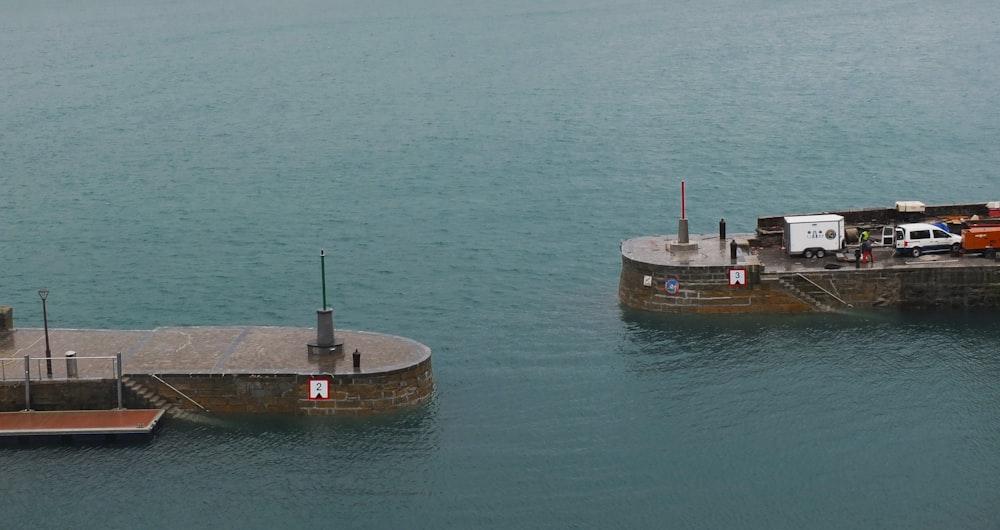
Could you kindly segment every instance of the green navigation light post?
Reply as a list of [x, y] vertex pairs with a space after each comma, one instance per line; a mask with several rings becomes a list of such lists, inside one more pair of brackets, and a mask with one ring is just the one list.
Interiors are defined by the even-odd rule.
[[318, 354], [342, 353], [343, 340], [337, 340], [335, 336], [333, 322], [333, 312], [329, 307], [327, 301], [325, 264], [325, 250], [320, 250], [323, 299], [323, 307], [317, 310], [317, 337], [315, 343], [307, 343], [307, 351], [309, 355]]
[[321, 261], [322, 291], [323, 289], [323, 302], [322, 309], [325, 310], [328, 308], [327, 299], [326, 281], [325, 266], [325, 251], [321, 249], [320, 253]]

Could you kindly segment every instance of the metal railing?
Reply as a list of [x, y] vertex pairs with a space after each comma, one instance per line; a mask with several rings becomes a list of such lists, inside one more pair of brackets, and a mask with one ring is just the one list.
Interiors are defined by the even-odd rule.
[[838, 296], [824, 288], [818, 284], [814, 281], [800, 273], [796, 273], [797, 276], [805, 280], [829, 296], [847, 306], [848, 307], [853, 307], [852, 304], [845, 301]]
[[[10, 358], [0, 360], [0, 381], [6, 381], [7, 377], [8, 365], [21, 360], [20, 359]], [[19, 375], [22, 371], [18, 371]]]
[[155, 374], [151, 374], [151, 378], [152, 377], [178, 394], [206, 412], [209, 410], [207, 409], [199, 403], [182, 392], [178, 389], [171, 385]]
[[[63, 357], [44, 357], [32, 358], [26, 354], [23, 358], [23, 380], [25, 384], [25, 401], [27, 409], [31, 410], [31, 388], [32, 374], [31, 365], [34, 360], [37, 367], [35, 372], [39, 375], [36, 380], [62, 380], [66, 381], [81, 380], [100, 380], [108, 378], [102, 376], [78, 377], [78, 361], [85, 360], [111, 360], [111, 377], [116, 380], [117, 394], [117, 408], [122, 410], [123, 406], [122, 358], [120, 352], [113, 356], [101, 356], [83, 357], [77, 358], [74, 354]], [[53, 360], [66, 360], [66, 377], [59, 377], [49, 376], [47, 368], [43, 379], [42, 362], [48, 363]], [[5, 382], [6, 380], [8, 363], [16, 359], [6, 359], [0, 365]]]
[[[39, 357], [7, 358], [0, 360], [0, 382], [12, 380], [23, 380], [27, 375], [30, 379], [39, 380], [95, 380], [111, 378], [116, 378], [120, 376], [120, 366], [116, 361], [121, 354], [109, 356], [96, 356], [78, 357], [74, 355], [54, 357]], [[49, 361], [60, 361], [65, 360], [65, 371], [60, 367], [51, 377], [47, 375], [47, 365]], [[106, 368], [101, 368], [100, 364], [105, 364]], [[79, 370], [82, 364], [85, 370]]]

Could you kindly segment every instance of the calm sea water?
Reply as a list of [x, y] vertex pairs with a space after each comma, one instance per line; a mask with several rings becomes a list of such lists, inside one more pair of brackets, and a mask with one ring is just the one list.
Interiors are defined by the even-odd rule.
[[683, 179], [692, 232], [714, 232], [723, 217], [730, 232], [752, 230], [757, 216], [891, 205], [899, 199], [938, 203], [1000, 200], [1000, 4], [984, 1], [628, 1], [272, 1], [0, 0], [0, 304], [13, 306], [18, 327], [42, 327], [37, 287], [49, 287], [48, 318], [52, 327], [130, 329], [193, 325], [313, 326], [321, 299], [318, 252], [327, 250], [328, 289], [338, 327], [405, 335], [432, 347], [437, 388], [432, 404], [407, 414], [361, 419], [228, 418], [222, 425], [167, 424], [150, 444], [9, 448], [0, 452], [3, 528], [75, 528], [389, 528], [997, 528], [1000, 523], [1000, 339], [994, 315], [869, 313], [852, 316], [677, 318], [623, 311], [616, 300], [621, 239], [676, 231]]

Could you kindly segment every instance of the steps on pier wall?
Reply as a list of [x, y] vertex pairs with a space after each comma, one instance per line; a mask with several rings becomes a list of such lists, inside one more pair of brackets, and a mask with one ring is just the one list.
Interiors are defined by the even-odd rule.
[[[761, 265], [705, 266], [669, 266], [648, 264], [623, 258], [619, 287], [619, 300], [626, 307], [649, 311], [671, 313], [754, 313], [807, 312], [815, 311], [815, 306], [771, 280], [765, 282]], [[738, 286], [730, 286], [729, 271], [734, 268], [745, 269], [748, 283]], [[676, 290], [668, 289], [667, 282], [675, 279]]]
[[155, 389], [149, 387], [137, 381], [132, 376], [122, 376], [122, 385], [131, 394], [131, 398], [143, 406], [149, 408], [157, 408], [162, 409], [169, 418], [191, 421], [199, 420], [199, 415], [187, 411], [177, 405], [180, 399], [184, 399], [180, 396], [168, 397], [160, 394], [159, 388]]
[[[875, 308], [931, 310], [941, 308], [977, 310], [1000, 309], [1000, 264], [971, 262], [968, 266], [948, 266], [919, 263], [888, 268], [867, 269], [847, 268], [801, 272], [765, 272], [761, 266], [738, 266], [747, 269], [748, 284], [738, 286], [729, 285], [729, 269], [736, 267], [718, 266], [711, 267], [651, 265], [624, 258], [619, 285], [619, 299], [622, 305], [633, 309], [669, 313], [770, 313], [862, 310]], [[670, 279], [672, 290], [666, 286]]]
[[[431, 399], [434, 386], [431, 361], [429, 358], [414, 366], [390, 372], [370, 373], [320, 374], [159, 374], [161, 381], [150, 375], [131, 374], [131, 378], [149, 390], [188, 412], [201, 412], [191, 399], [214, 413], [260, 413], [306, 415], [359, 415], [399, 410], [417, 406]], [[309, 382], [316, 378], [328, 379], [329, 383], [329, 399], [321, 400], [309, 399]]]

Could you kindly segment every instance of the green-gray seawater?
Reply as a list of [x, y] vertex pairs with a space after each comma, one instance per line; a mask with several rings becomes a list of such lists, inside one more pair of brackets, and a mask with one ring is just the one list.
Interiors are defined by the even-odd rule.
[[18, 327], [42, 327], [38, 287], [49, 287], [48, 325], [58, 328], [149, 329], [159, 326], [236, 325], [313, 326], [321, 298], [318, 252], [326, 250], [329, 295], [337, 327], [406, 336], [432, 347], [437, 390], [432, 404], [406, 413], [361, 419], [229, 418], [222, 426], [166, 422], [151, 443], [7, 447], [0, 451], [1, 528], [996, 528], [1000, 521], [1000, 340], [995, 315], [865, 313], [849, 316], [666, 317], [623, 310], [616, 301], [622, 239], [676, 231], [683, 179], [692, 232], [714, 232], [723, 217], [730, 232], [751, 232], [758, 216], [892, 205], [897, 199], [941, 203], [1000, 200], [1000, 4], [979, 0], [793, 1], [354, 1], [0, 0], [0, 304], [13, 306]]

